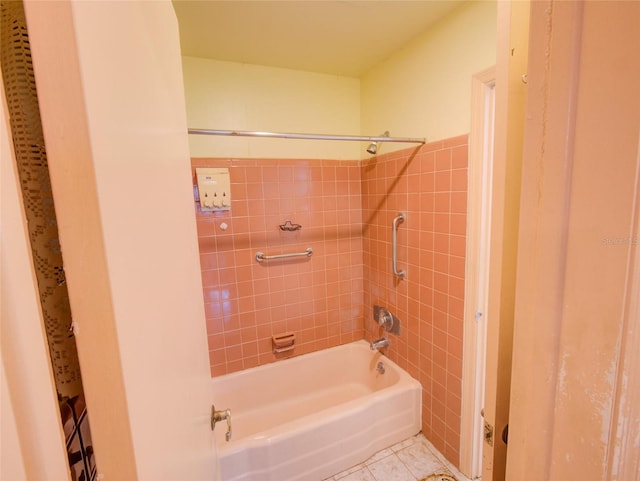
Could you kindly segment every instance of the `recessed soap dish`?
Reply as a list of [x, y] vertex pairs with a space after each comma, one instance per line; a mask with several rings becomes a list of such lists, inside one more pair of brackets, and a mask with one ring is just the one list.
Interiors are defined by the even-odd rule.
[[295, 333], [291, 332], [284, 333], [272, 336], [273, 352], [277, 354], [289, 351], [294, 349], [295, 343]]

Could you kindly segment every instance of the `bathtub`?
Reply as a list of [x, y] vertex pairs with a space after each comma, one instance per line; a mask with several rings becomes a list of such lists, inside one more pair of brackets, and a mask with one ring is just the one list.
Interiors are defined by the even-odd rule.
[[[319, 481], [362, 462], [378, 451], [418, 433], [421, 428], [421, 388], [419, 383], [397, 365], [377, 351], [371, 351], [366, 341], [352, 343], [213, 378], [214, 403], [217, 410], [231, 409], [232, 437], [228, 443], [225, 439], [226, 423], [221, 421], [214, 427], [222, 481]], [[376, 370], [379, 360], [384, 364], [384, 374]]]

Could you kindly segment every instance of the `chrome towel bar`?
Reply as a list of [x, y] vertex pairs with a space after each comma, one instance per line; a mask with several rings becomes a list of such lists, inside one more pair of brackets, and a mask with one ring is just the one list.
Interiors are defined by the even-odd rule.
[[399, 222], [404, 222], [406, 216], [402, 213], [400, 213], [393, 219], [392, 226], [392, 262], [393, 274], [401, 278], [404, 278], [406, 274], [404, 270], [398, 270], [397, 265], [397, 226]]
[[313, 253], [313, 249], [310, 247], [303, 252], [293, 253], [289, 253], [274, 255], [267, 255], [261, 252], [256, 252], [256, 262], [262, 262], [266, 260], [282, 259], [286, 258], [295, 257], [300, 257], [302, 256], [311, 257]]

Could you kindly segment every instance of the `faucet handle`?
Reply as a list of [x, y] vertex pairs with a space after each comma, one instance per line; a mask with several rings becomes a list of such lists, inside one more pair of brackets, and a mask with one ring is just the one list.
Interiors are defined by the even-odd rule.
[[227, 430], [225, 434], [225, 438], [227, 442], [231, 440], [232, 433], [231, 420], [231, 413], [230, 409], [220, 410], [215, 410], [215, 406], [212, 404], [211, 409], [211, 430], [214, 430], [217, 422], [221, 421], [226, 420], [227, 424]]
[[386, 308], [378, 305], [373, 305], [373, 316], [375, 321], [377, 322], [379, 326], [383, 327], [385, 331], [393, 334], [400, 335], [400, 320], [395, 316]]
[[394, 321], [393, 316], [390, 311], [384, 308], [379, 308], [377, 312], [377, 319], [378, 325], [382, 327], [388, 332], [393, 328]]

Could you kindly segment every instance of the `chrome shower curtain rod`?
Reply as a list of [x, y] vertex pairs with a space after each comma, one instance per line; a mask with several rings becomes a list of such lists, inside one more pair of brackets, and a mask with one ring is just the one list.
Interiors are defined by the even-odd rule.
[[252, 131], [222, 130], [194, 129], [189, 129], [187, 133], [195, 135], [241, 136], [250, 137], [275, 138], [318, 140], [354, 141], [373, 142], [391, 142], [414, 143], [424, 144], [427, 140], [423, 138], [390, 137], [388, 136], [360, 136], [338, 135], [311, 134], [295, 133], [287, 133]]

